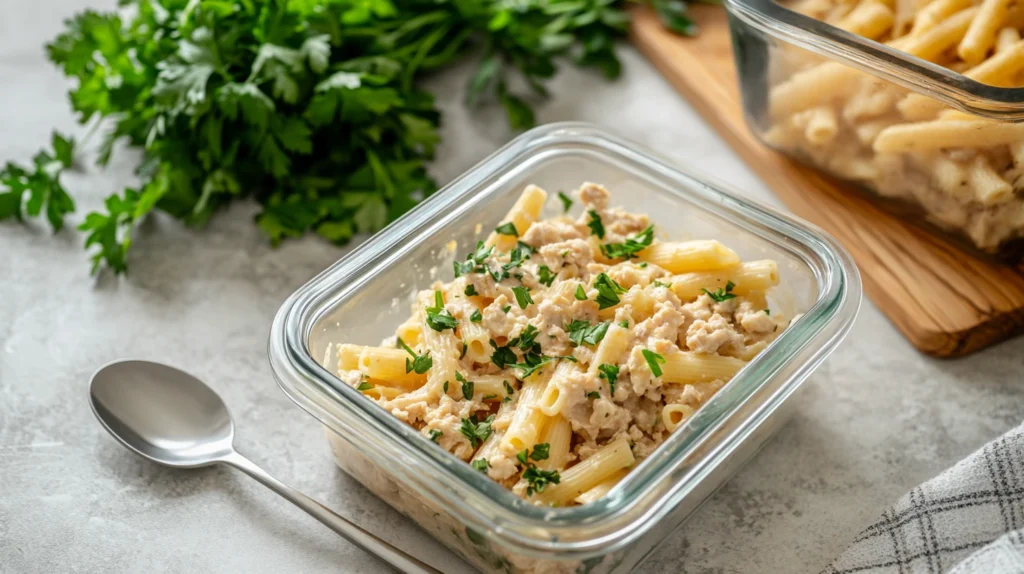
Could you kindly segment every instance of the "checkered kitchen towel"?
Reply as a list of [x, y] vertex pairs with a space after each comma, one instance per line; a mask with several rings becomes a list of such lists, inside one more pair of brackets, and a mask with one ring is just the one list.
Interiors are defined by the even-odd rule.
[[882, 513], [880, 519], [861, 533], [846, 551], [821, 574], [1024, 574], [1024, 424], [995, 440], [936, 477], [915, 488]]

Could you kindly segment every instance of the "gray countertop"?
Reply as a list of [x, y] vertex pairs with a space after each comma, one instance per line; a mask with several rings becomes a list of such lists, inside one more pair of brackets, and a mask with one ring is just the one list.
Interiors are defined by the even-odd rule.
[[[95, 422], [86, 401], [88, 377], [99, 364], [126, 356], [156, 359], [184, 367], [210, 382], [227, 401], [236, 419], [239, 448], [281, 478], [448, 572], [469, 571], [439, 545], [334, 467], [318, 423], [286, 398], [272, 379], [265, 354], [268, 330], [278, 305], [297, 287], [345, 252], [311, 238], [270, 249], [251, 223], [254, 208], [242, 204], [214, 219], [207, 230], [195, 234], [160, 216], [143, 226], [136, 243], [131, 278], [90, 277], [78, 233], [50, 234], [44, 227], [0, 224], [0, 572], [64, 571], [379, 572], [381, 565], [254, 482], [229, 470], [172, 471], [144, 462], [117, 445]], [[871, 302], [867, 302], [846, 342], [809, 380], [790, 424], [639, 568], [639, 572], [817, 572], [894, 498], [1019, 422], [1024, 408], [1024, 339], [1012, 341], [966, 359], [946, 362], [918, 355]], [[539, 121], [581, 120], [594, 122], [732, 183], [744, 194], [775, 206], [781, 205], [698, 116], [637, 53], [624, 46], [625, 74], [615, 83], [567, 68], [553, 84], [553, 98], [539, 108]], [[53, 126], [78, 134], [65, 102], [66, 81], [44, 61], [41, 44], [59, 32], [61, 20], [83, 7], [81, 0], [8, 3], [0, 29], [0, 159], [27, 160], [47, 139]], [[460, 98], [470, 70], [464, 66], [431, 80], [445, 113], [444, 142], [432, 171], [440, 182], [447, 182], [512, 137], [497, 110], [465, 111]], [[67, 184], [79, 201], [79, 212], [98, 206], [105, 194], [132, 182], [133, 155], [121, 153], [109, 170], [70, 177]]]

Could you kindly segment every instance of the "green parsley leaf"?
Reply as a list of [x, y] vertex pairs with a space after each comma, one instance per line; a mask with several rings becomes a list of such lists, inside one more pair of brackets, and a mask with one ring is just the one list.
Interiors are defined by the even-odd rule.
[[482, 397], [481, 401], [486, 401], [498, 398], [498, 395], [494, 394], [487, 394]]
[[438, 442], [443, 433], [437, 429], [432, 429], [428, 435], [428, 439], [436, 443]]
[[363, 391], [369, 390], [374, 388], [374, 385], [371, 383], [364, 381], [365, 382], [361, 382], [358, 386], [356, 390]]
[[538, 281], [542, 284], [550, 288], [556, 278], [556, 274], [552, 272], [548, 266], [541, 264], [538, 269]]
[[519, 379], [525, 380], [540, 370], [544, 366], [553, 361], [560, 359], [569, 360], [576, 363], [575, 357], [569, 356], [543, 356], [536, 353], [528, 353], [524, 358], [523, 362], [512, 365], [515, 369], [520, 369]]
[[474, 393], [474, 382], [470, 381], [463, 377], [460, 373], [456, 372], [455, 375], [456, 380], [461, 383], [461, 386], [464, 398], [467, 400], [472, 400]]
[[770, 309], [766, 308], [763, 310], [766, 315], [770, 315]]
[[648, 265], [649, 264], [645, 261], [638, 264], [639, 267], [642, 268], [646, 268]]
[[646, 361], [652, 373], [656, 377], [662, 376], [662, 371], [658, 363], [664, 364], [666, 361], [663, 356], [647, 349], [642, 349], [642, 354]]
[[627, 259], [635, 257], [637, 253], [650, 246], [653, 239], [653, 233], [654, 227], [652, 224], [632, 238], [627, 238], [624, 243], [617, 243], [601, 244], [600, 248], [605, 257], [612, 259]]
[[464, 262], [454, 262], [454, 277], [457, 278], [463, 275], [471, 273], [482, 273], [486, 271], [484, 261], [493, 253], [493, 246], [487, 247], [483, 241], [478, 241], [475, 252], [468, 254]]
[[559, 484], [560, 480], [560, 473], [556, 470], [541, 470], [534, 466], [530, 466], [523, 474], [522, 477], [528, 484], [526, 491], [527, 496], [531, 496], [537, 493], [543, 492], [549, 484]]
[[607, 380], [609, 384], [609, 388], [610, 396], [613, 396], [615, 392], [615, 385], [619, 374], [620, 368], [616, 365], [606, 363], [599, 365], [598, 369], [600, 373], [600, 378]]
[[605, 235], [605, 230], [600, 216], [596, 210], [588, 210], [587, 214], [590, 218], [587, 225], [590, 229], [592, 234], [597, 236], [599, 239], [603, 239]]
[[469, 284], [465, 287], [464, 294], [468, 297], [473, 296], [477, 296], [480, 294], [476, 290], [474, 284]]
[[603, 309], [615, 306], [620, 302], [618, 295], [627, 292], [621, 287], [605, 273], [601, 273], [595, 280], [593, 285], [598, 291], [598, 296], [595, 301], [599, 304], [599, 309]]
[[627, 320], [623, 320], [618, 323], [619, 325], [620, 326], [624, 328], [629, 328], [629, 321]]
[[457, 326], [458, 322], [444, 307], [443, 297], [440, 291], [435, 290], [435, 306], [425, 308], [427, 319], [427, 324], [434, 330], [439, 332], [448, 329], [454, 330]]
[[482, 320], [482, 315], [479, 309], [477, 309], [472, 313], [470, 317], [470, 321], [473, 323], [480, 323]]
[[460, 433], [468, 439], [473, 447], [476, 447], [490, 436], [492, 431], [491, 426], [496, 415], [491, 414], [482, 422], [476, 422], [475, 417], [472, 419], [463, 418], [461, 421]]
[[412, 356], [412, 360], [406, 358], [406, 373], [413, 372], [417, 374], [425, 374], [432, 366], [432, 360], [429, 351], [422, 355], [418, 355], [398, 336], [397, 341], [398, 345], [405, 350]]
[[506, 277], [508, 271], [520, 266], [534, 253], [532, 247], [520, 241], [510, 252], [510, 261], [502, 266], [502, 270], [506, 272]]
[[525, 309], [530, 304], [534, 303], [530, 295], [528, 287], [517, 286], [512, 288], [516, 301], [521, 309]]
[[604, 337], [610, 325], [610, 322], [602, 322], [591, 326], [588, 321], [580, 320], [574, 320], [564, 327], [570, 339], [576, 347], [583, 344], [597, 345]]
[[573, 204], [573, 200], [562, 191], [559, 191], [557, 195], [563, 206], [563, 213], [567, 213], [571, 208]]
[[579, 284], [575, 292], [575, 296], [576, 300], [584, 301], [588, 299], [586, 292], [582, 284]]
[[459, 358], [460, 360], [464, 358], [468, 349], [468, 344], [464, 341], [462, 341], [461, 351], [460, 354]]
[[524, 351], [528, 351], [533, 348], [536, 338], [540, 331], [533, 325], [527, 325], [519, 337], [509, 341], [510, 346], [517, 346]]
[[515, 226], [512, 222], [507, 222], [495, 228], [495, 232], [501, 235], [513, 236], [518, 238], [519, 234]]
[[448, 393], [449, 387], [450, 382], [446, 380], [443, 384], [443, 391], [446, 395]]
[[488, 460], [485, 458], [482, 458], [472, 461], [471, 465], [474, 469], [478, 471], [486, 474], [489, 466], [490, 466]]
[[716, 302], [722, 302], [737, 297], [732, 291], [736, 285], [731, 281], [728, 281], [724, 289], [720, 288], [713, 292], [706, 289], [701, 290]]
[[658, 280], [653, 280], [652, 284], [657, 287], [671, 288], [672, 283], [665, 283]]
[[491, 356], [491, 362], [501, 370], [507, 366], [513, 366], [519, 359], [509, 346], [501, 346], [500, 348], [492, 338], [489, 344], [496, 350]]
[[512, 305], [507, 305], [502, 308], [503, 313], [507, 314], [512, 307], [510, 306]]
[[549, 458], [550, 450], [550, 443], [541, 443], [535, 445], [533, 451], [530, 453], [529, 458], [535, 461], [540, 461], [545, 460]]
[[592, 391], [588, 393], [587, 393], [586, 397], [590, 399], [597, 399], [601, 398], [600, 392], [596, 391]]
[[507, 394], [509, 396], [513, 395], [515, 393], [515, 389], [507, 382], [509, 381], [503, 381], [503, 384]]

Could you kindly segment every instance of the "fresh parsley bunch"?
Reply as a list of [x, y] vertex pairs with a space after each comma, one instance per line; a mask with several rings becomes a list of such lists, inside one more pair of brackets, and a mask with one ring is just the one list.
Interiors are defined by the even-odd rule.
[[[66, 30], [47, 46], [49, 59], [76, 81], [68, 96], [81, 122], [108, 127], [99, 146], [98, 164], [107, 165], [116, 141], [123, 140], [144, 152], [138, 169], [141, 185], [109, 195], [102, 210], [87, 214], [80, 226], [93, 250], [93, 272], [105, 266], [118, 273], [125, 272], [133, 227], [155, 209], [163, 211], [191, 226], [202, 227], [219, 208], [244, 197], [262, 205], [255, 222], [273, 244], [311, 231], [340, 245], [357, 233], [374, 232], [437, 189], [425, 168], [438, 142], [439, 113], [431, 95], [417, 86], [424, 74], [443, 67], [473, 48], [484, 56], [466, 92], [469, 104], [488, 96], [500, 102], [514, 128], [529, 127], [535, 120], [530, 106], [509, 87], [516, 76], [536, 94], [545, 95], [544, 83], [556, 73], [556, 59], [569, 56], [577, 65], [595, 67], [611, 78], [620, 73], [613, 42], [628, 26], [622, 0], [121, 0], [118, 13], [83, 12], [66, 22]], [[31, 166], [8, 164], [0, 173], [0, 219], [45, 215], [56, 231], [75, 204], [59, 182], [62, 171], [72, 165], [73, 141], [54, 133], [51, 151], [38, 153]], [[657, 1], [658, 11], [685, 18], [685, 4]]]

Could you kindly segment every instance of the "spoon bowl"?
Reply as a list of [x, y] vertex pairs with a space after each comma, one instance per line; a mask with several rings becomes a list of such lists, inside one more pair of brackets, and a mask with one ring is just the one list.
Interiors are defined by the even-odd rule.
[[188, 373], [166, 365], [145, 361], [131, 360], [111, 363], [101, 368], [94, 374], [90, 388], [90, 401], [93, 412], [110, 433], [129, 449], [152, 461], [172, 467], [192, 468], [210, 465], [231, 455], [234, 431], [232, 421], [223, 400], [207, 385]]
[[233, 423], [222, 399], [206, 383], [183, 371], [163, 364], [139, 360], [125, 360], [108, 364], [94, 373], [90, 386], [90, 401], [93, 412], [110, 434], [132, 451], [156, 463], [179, 468], [194, 468], [219, 463], [234, 466], [273, 490], [353, 543], [402, 571], [413, 574], [441, 574], [437, 570], [400, 550], [277, 479], [235, 450], [233, 445], [234, 433]]

